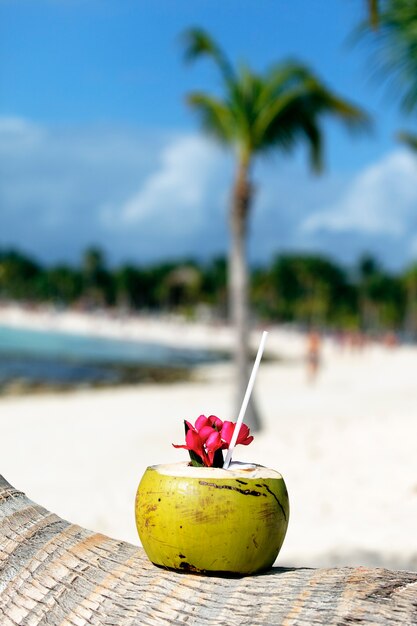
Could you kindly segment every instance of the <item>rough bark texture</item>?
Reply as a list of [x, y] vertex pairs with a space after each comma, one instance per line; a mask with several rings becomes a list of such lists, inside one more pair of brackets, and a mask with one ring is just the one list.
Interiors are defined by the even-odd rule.
[[[248, 219], [252, 195], [252, 189], [249, 179], [248, 168], [241, 164], [238, 170], [233, 191], [230, 219], [231, 240], [229, 266], [229, 298], [231, 318], [235, 331], [235, 342], [234, 351], [236, 378], [236, 412], [240, 408], [249, 378], [249, 321], [248, 274], [246, 245], [247, 241]], [[260, 429], [261, 424], [253, 393], [246, 412], [245, 423], [255, 432]], [[237, 419], [236, 415], [233, 421]]]
[[200, 626], [253, 626], [294, 625], [313, 626], [317, 624], [348, 626], [353, 624], [394, 626], [398, 624], [417, 625], [417, 573], [397, 572], [381, 569], [350, 568], [332, 569], [291, 569], [275, 568], [263, 575], [237, 579], [198, 576], [165, 571], [154, 566], [149, 562], [141, 549], [84, 529], [65, 521], [29, 500], [22, 492], [16, 490], [0, 476], [0, 626], [116, 626], [186, 624]]

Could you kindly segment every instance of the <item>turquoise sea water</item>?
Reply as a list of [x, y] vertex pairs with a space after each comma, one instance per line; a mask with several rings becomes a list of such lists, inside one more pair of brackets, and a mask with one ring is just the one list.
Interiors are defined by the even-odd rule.
[[190, 368], [195, 365], [219, 360], [219, 354], [201, 350], [179, 349], [152, 343], [116, 340], [54, 332], [44, 332], [0, 326], [0, 385], [17, 380], [42, 384], [66, 384], [112, 382], [117, 383], [123, 370], [134, 367]]

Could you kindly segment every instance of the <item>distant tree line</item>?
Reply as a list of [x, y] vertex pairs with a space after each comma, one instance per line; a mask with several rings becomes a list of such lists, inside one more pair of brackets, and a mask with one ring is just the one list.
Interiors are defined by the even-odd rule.
[[[46, 266], [16, 250], [0, 250], [0, 299], [4, 301], [18, 301], [26, 304], [49, 303], [59, 307], [74, 307], [84, 310], [115, 307], [126, 311], [159, 312], [176, 312], [192, 316], [205, 313], [217, 318], [225, 318], [227, 313], [227, 258], [216, 258], [205, 264], [188, 259], [143, 266], [125, 264], [111, 269], [107, 264], [104, 253], [95, 247], [85, 251], [79, 266], [60, 265]], [[250, 279], [251, 315], [257, 320], [294, 323], [306, 327], [339, 328], [377, 331], [389, 329], [402, 330], [413, 336], [417, 330], [417, 264], [411, 266], [401, 273], [394, 274], [386, 271], [378, 261], [370, 256], [363, 256], [353, 269], [348, 269], [323, 255], [303, 254], [282, 254], [275, 257], [268, 266], [252, 268]]]

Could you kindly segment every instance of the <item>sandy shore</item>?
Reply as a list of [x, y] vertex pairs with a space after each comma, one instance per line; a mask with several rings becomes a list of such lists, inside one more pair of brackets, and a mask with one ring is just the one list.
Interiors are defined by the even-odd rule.
[[[53, 308], [26, 309], [14, 304], [4, 305], [0, 306], [0, 325], [38, 330], [43, 330], [135, 341], [158, 342], [169, 346], [221, 350], [230, 350], [232, 346], [232, 335], [227, 325], [220, 323], [208, 323], [188, 322], [178, 316], [131, 316], [103, 311], [94, 313], [70, 311], [60, 312]], [[290, 358], [300, 356], [304, 344], [303, 339], [297, 332], [276, 329], [268, 340], [267, 349], [272, 355], [284, 355]], [[255, 350], [259, 342], [261, 329], [252, 333], [252, 345]]]
[[[291, 518], [287, 537], [277, 563], [284, 565], [324, 566], [345, 564], [382, 565], [394, 568], [417, 569], [417, 395], [415, 379], [417, 349], [404, 347], [390, 350], [374, 346], [359, 354], [342, 352], [330, 344], [325, 346], [322, 370], [315, 385], [307, 384], [303, 362], [304, 338], [278, 329], [270, 329], [269, 349], [291, 357], [288, 361], [263, 363], [257, 380], [256, 391], [265, 426], [250, 447], [237, 449], [236, 458], [253, 461], [278, 469], [286, 479], [291, 501]], [[147, 464], [185, 460], [186, 451], [172, 449], [171, 442], [182, 442], [182, 419], [194, 420], [200, 413], [214, 413], [225, 419], [232, 419], [232, 378], [229, 364], [200, 367], [193, 382], [53, 394], [0, 399], [1, 471], [7, 479], [34, 499], [67, 519], [137, 544], [133, 507], [136, 486]], [[131, 320], [129, 329], [118, 319], [119, 333], [135, 333], [135, 339], [165, 337], [166, 341], [188, 345], [224, 347], [231, 341], [228, 329], [186, 324], [177, 321]], [[36, 315], [21, 313], [21, 324], [36, 326]], [[10, 320], [11, 311], [0, 311], [0, 323], [19, 323]], [[61, 328], [70, 322], [52, 313]]]

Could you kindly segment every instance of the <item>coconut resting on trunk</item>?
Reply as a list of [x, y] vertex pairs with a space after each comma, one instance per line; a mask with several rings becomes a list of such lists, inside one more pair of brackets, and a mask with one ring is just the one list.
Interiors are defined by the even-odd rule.
[[139, 485], [136, 500], [136, 522], [140, 539], [149, 558], [154, 564], [183, 571], [240, 574], [252, 574], [266, 569], [272, 566], [282, 545], [288, 524], [289, 510], [288, 494], [282, 476], [276, 471], [257, 465], [247, 469], [225, 469], [208, 467], [194, 467], [186, 463], [168, 464], [148, 467]]

